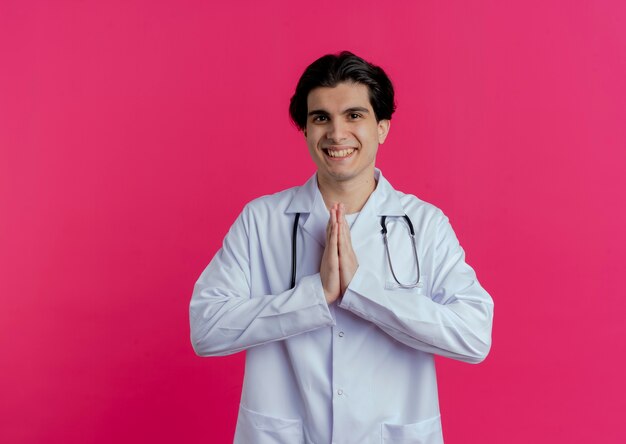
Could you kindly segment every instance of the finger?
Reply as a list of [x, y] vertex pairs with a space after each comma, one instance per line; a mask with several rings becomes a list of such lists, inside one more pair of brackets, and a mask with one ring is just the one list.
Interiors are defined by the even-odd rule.
[[341, 221], [343, 230], [345, 235], [349, 237], [350, 232], [350, 228], [347, 220], [345, 206], [342, 205], [341, 216]]
[[352, 244], [351, 243], [350, 228], [346, 217], [345, 206], [344, 207], [342, 203], [343, 209], [343, 213], [342, 211], [343, 217], [343, 223], [345, 228], [344, 233], [347, 238], [348, 243]]
[[326, 229], [326, 237], [327, 245], [329, 242], [331, 237], [332, 223], [332, 209], [331, 212], [331, 217], [329, 217], [329, 218]]
[[346, 218], [344, 218], [344, 226], [345, 228], [344, 233], [346, 240], [346, 241], [351, 247], [351, 234], [350, 227]]
[[341, 249], [341, 244], [343, 236], [344, 228], [343, 223], [344, 217], [341, 208], [341, 204], [337, 204], [337, 239], [339, 246], [340, 251]]
[[339, 210], [338, 215], [338, 222], [340, 225], [340, 235], [341, 237], [345, 236], [346, 232], [349, 232], [349, 227], [347, 223], [345, 206], [342, 202], [338, 206]]
[[338, 242], [339, 254], [340, 256], [344, 255], [348, 252], [349, 246], [347, 239], [347, 234], [350, 230], [344, 220], [339, 223], [339, 229]]
[[335, 219], [335, 223], [337, 226], [337, 233], [338, 239], [341, 235], [341, 219], [340, 208], [339, 204], [336, 204], [336, 209], [335, 214], [336, 218]]
[[[329, 211], [330, 215], [326, 229], [327, 233], [327, 241], [330, 237], [331, 229], [332, 229], [333, 221], [334, 220], [336, 220], [336, 216], [337, 204], [332, 204], [334, 205], [330, 207]], [[333, 220], [333, 213], [335, 217]]]
[[328, 246], [329, 246], [331, 251], [337, 254], [338, 250], [338, 246], [339, 226], [337, 222], [337, 218], [336, 211], [333, 210], [331, 213], [331, 222], [332, 220], [331, 226], [330, 237]]
[[347, 222], [345, 205], [344, 204], [340, 204], [339, 209], [339, 219], [341, 224], [346, 226], [347, 228]]
[[345, 258], [351, 257], [354, 254], [352, 244], [351, 242], [350, 229], [346, 220], [344, 219], [343, 223], [341, 224], [339, 240], [339, 254]]
[[329, 208], [329, 216], [330, 214], [329, 221], [329, 227], [331, 224], [333, 213], [333, 211], [336, 211], [336, 204], [334, 204], [330, 207]]
[[341, 222], [342, 221], [345, 219], [345, 207], [343, 203], [339, 203], [338, 206], [338, 218]]

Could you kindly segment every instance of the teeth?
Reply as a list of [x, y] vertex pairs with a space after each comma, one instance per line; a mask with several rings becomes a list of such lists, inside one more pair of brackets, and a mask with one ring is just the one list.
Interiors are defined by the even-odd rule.
[[354, 152], [354, 149], [345, 149], [343, 150], [328, 150], [329, 157], [340, 158], [348, 156]]

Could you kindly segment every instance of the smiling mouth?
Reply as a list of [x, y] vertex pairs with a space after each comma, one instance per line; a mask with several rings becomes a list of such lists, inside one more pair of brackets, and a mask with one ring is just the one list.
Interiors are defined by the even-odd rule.
[[332, 158], [344, 158], [348, 157], [353, 154], [356, 149], [354, 148], [348, 148], [344, 149], [339, 149], [341, 150], [333, 149], [323, 149], [323, 150], [326, 154], [328, 156]]

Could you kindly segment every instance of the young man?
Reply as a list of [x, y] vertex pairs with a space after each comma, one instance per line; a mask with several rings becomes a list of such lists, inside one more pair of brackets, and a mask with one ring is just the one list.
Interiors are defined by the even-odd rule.
[[199, 356], [225, 355], [247, 349], [245, 375], [235, 441], [242, 444], [286, 443], [342, 444], [387, 443], [443, 443], [433, 354], [473, 363], [482, 361], [490, 349], [493, 303], [464, 259], [464, 253], [442, 211], [414, 196], [396, 191], [375, 167], [377, 147], [386, 140], [395, 106], [393, 87], [383, 70], [348, 52], [319, 58], [304, 71], [290, 105], [291, 117], [303, 133], [318, 171], [305, 185], [260, 198], [247, 205], [226, 236], [224, 244], [197, 281], [190, 306], [191, 341]]

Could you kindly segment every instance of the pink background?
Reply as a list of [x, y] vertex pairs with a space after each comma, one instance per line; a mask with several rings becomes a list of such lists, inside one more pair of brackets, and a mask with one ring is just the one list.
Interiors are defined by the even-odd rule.
[[478, 367], [442, 359], [437, 362], [446, 443], [626, 443], [625, 304], [626, 76], [626, 8], [623, 1], [449, 1], [339, 2], [61, 1], [2, 1], [0, 12], [0, 443], [229, 442], [233, 435], [245, 355], [205, 359], [194, 356], [189, 340], [188, 305], [193, 285], [244, 204], [256, 196], [302, 183], [315, 171], [301, 136], [288, 121], [287, 104], [303, 68], [321, 54], [349, 49], [383, 66], [396, 84], [398, 106], [389, 139], [380, 152], [378, 165], [397, 188], [417, 195], [446, 211], [481, 280], [496, 301], [492, 355]]

